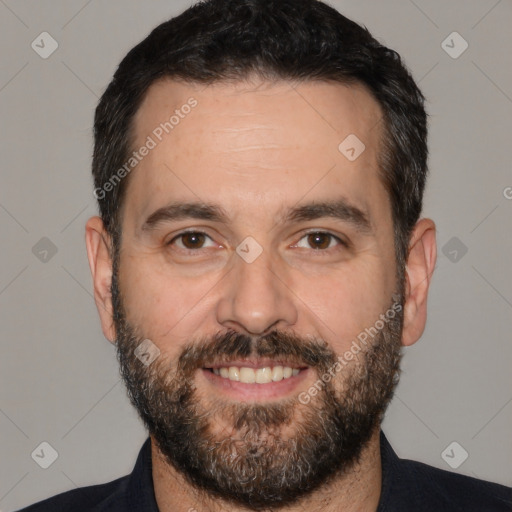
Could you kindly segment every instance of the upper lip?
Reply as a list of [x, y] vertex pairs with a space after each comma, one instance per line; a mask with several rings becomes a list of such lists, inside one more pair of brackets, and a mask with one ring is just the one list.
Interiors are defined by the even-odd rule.
[[210, 368], [215, 369], [225, 367], [246, 367], [255, 369], [259, 368], [281, 366], [301, 369], [307, 367], [306, 365], [283, 359], [282, 360], [270, 359], [250, 359], [226, 361], [223, 361], [206, 365], [205, 368]]

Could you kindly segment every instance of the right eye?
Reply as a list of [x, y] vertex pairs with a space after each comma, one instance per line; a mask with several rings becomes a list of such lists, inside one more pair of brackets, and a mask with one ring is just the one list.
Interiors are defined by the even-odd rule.
[[[197, 252], [198, 249], [202, 249], [208, 247], [214, 247], [213, 240], [206, 233], [198, 231], [187, 231], [176, 235], [173, 239], [169, 241], [166, 245], [170, 246], [175, 245], [180, 249], [186, 251], [193, 252]], [[207, 246], [204, 245], [207, 240], [211, 241], [213, 245]]]

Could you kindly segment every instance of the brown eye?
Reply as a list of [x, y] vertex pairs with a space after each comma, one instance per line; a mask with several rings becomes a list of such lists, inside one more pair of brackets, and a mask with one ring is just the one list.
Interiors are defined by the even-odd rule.
[[200, 248], [203, 246], [206, 237], [203, 233], [195, 232], [190, 232], [180, 235], [183, 246], [188, 249], [195, 249]]
[[199, 250], [204, 248], [211, 247], [215, 245], [213, 241], [206, 233], [201, 232], [187, 231], [189, 232], [184, 232], [174, 237], [171, 241], [166, 244], [169, 246], [175, 246], [183, 251], [192, 251]]
[[308, 242], [311, 247], [315, 249], [325, 249], [329, 248], [333, 236], [328, 233], [319, 232], [315, 233], [310, 233], [307, 237]]
[[329, 232], [321, 231], [314, 231], [303, 235], [294, 247], [312, 250], [319, 253], [328, 253], [334, 250], [348, 248], [348, 244], [338, 237]]

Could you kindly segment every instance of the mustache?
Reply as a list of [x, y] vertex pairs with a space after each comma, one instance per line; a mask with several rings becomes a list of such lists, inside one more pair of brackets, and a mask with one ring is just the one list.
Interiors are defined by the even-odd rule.
[[274, 330], [267, 334], [256, 338], [230, 330], [224, 333], [220, 332], [208, 338], [194, 342], [185, 347], [178, 360], [178, 370], [188, 374], [199, 368], [203, 368], [209, 365], [231, 359], [241, 359], [253, 357], [268, 358], [284, 358], [288, 361], [303, 366], [307, 366], [320, 369], [332, 366], [337, 358], [335, 353], [324, 340], [312, 337], [305, 339], [292, 333], [286, 333]]

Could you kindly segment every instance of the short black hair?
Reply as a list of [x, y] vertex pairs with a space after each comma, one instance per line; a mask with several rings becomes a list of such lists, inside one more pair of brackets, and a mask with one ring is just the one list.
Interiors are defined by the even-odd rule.
[[[105, 191], [105, 185], [126, 162], [133, 149], [133, 119], [150, 85], [164, 77], [202, 84], [245, 79], [255, 74], [266, 80], [313, 81], [333, 81], [345, 84], [361, 84], [374, 96], [383, 113], [381, 128], [383, 136], [379, 156], [380, 177], [390, 199], [394, 229], [394, 239], [398, 268], [402, 270], [407, 259], [410, 234], [422, 211], [422, 201], [427, 172], [427, 117], [424, 107], [424, 97], [397, 53], [379, 43], [365, 28], [345, 17], [333, 8], [318, 0], [203, 0], [156, 28], [125, 56], [97, 106], [94, 124], [95, 140], [92, 169], [96, 190]], [[97, 195], [101, 216], [107, 231], [114, 240], [119, 240], [122, 206], [127, 179], [123, 179], [106, 194]]]

